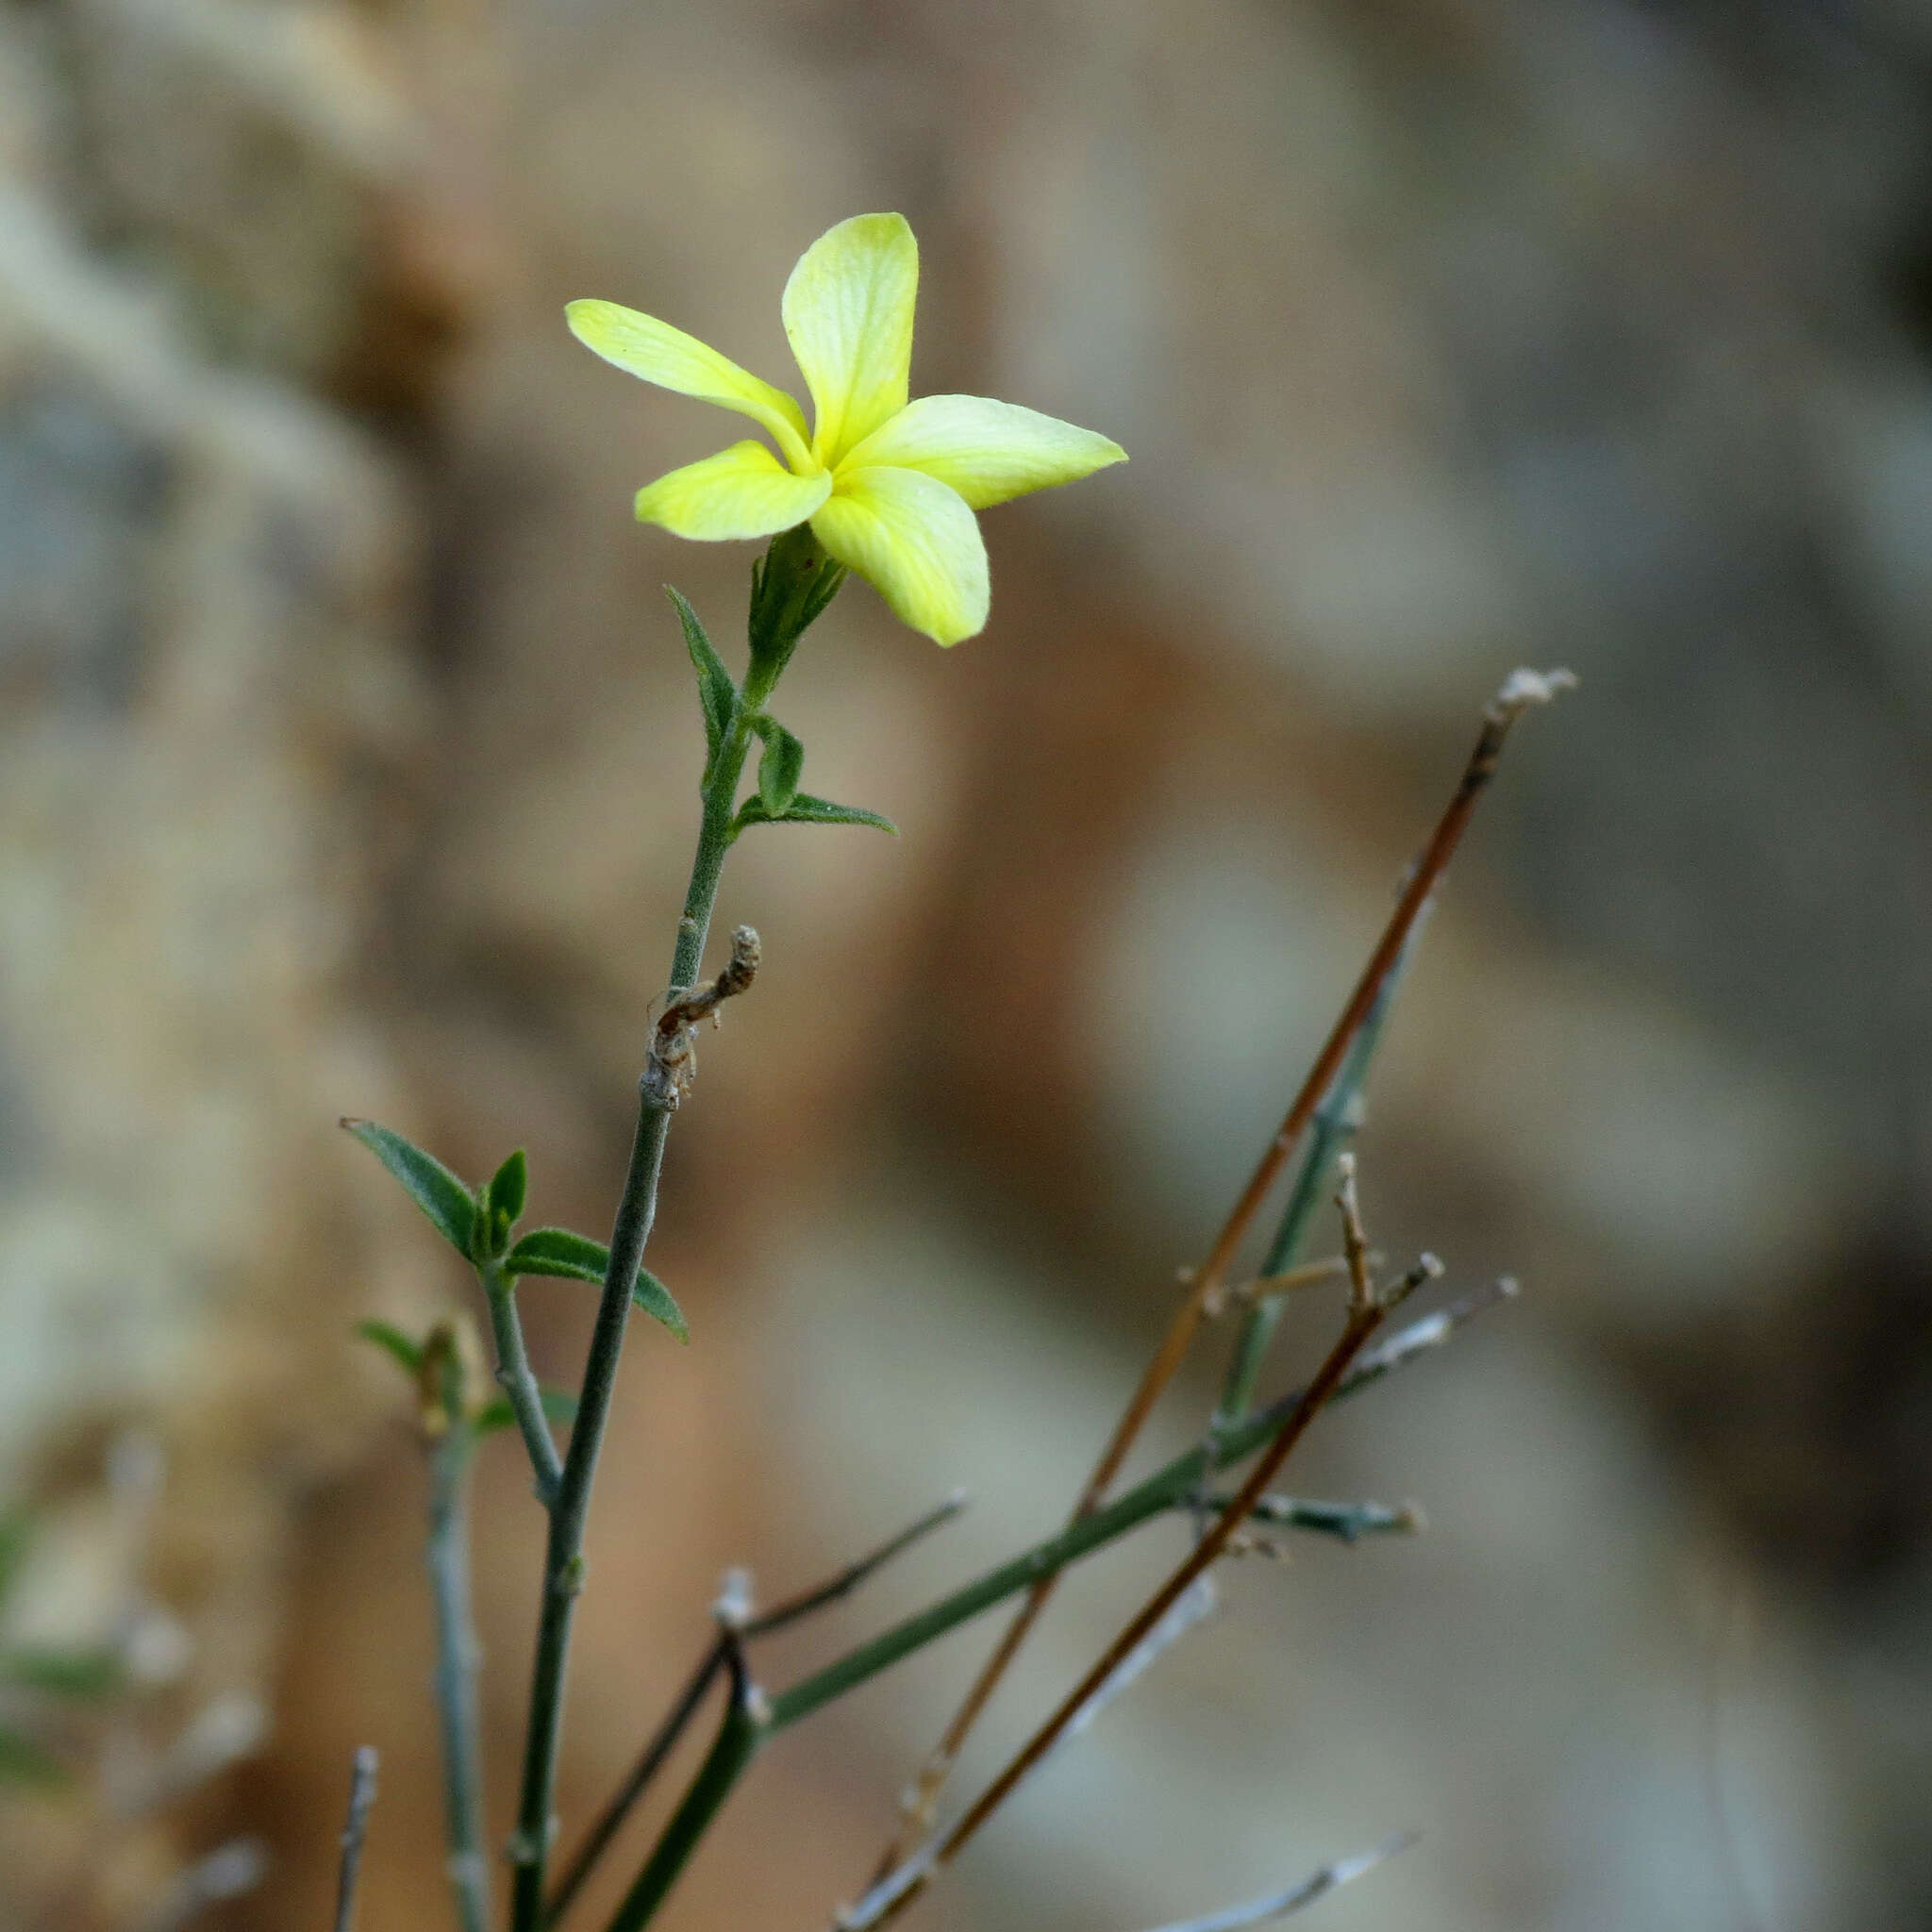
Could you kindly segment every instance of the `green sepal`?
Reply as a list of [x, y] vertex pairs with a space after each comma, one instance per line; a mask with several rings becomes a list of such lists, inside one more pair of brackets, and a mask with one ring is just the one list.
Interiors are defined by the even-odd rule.
[[[539, 1228], [525, 1234], [501, 1261], [505, 1274], [546, 1276], [604, 1283], [610, 1263], [607, 1246], [580, 1234], [563, 1228]], [[648, 1271], [641, 1268], [632, 1290], [632, 1305], [662, 1324], [680, 1341], [689, 1342], [689, 1325], [669, 1291]]]
[[340, 1124], [373, 1152], [443, 1236], [466, 1258], [473, 1258], [478, 1208], [470, 1190], [439, 1161], [397, 1133], [370, 1121], [346, 1118]]
[[0, 1784], [48, 1786], [63, 1782], [66, 1776], [64, 1770], [34, 1742], [20, 1733], [5, 1726], [0, 1726]]
[[767, 814], [775, 819], [781, 819], [797, 793], [805, 755], [805, 747], [797, 738], [770, 716], [761, 713], [751, 720], [752, 726], [765, 741], [758, 772], [758, 797]]
[[99, 1698], [117, 1689], [123, 1679], [119, 1660], [111, 1652], [68, 1652], [37, 1647], [26, 1647], [0, 1654], [0, 1677], [10, 1683], [56, 1696], [81, 1699]]
[[[515, 1421], [514, 1411], [508, 1396], [499, 1396], [489, 1403], [474, 1417], [471, 1425], [474, 1434], [480, 1438], [512, 1425]], [[574, 1421], [577, 1407], [577, 1398], [566, 1391], [543, 1386], [540, 1391], [541, 1406], [546, 1418], [553, 1423], [565, 1424]]]
[[771, 691], [806, 628], [822, 613], [843, 582], [848, 571], [824, 552], [808, 523], [774, 537], [763, 558], [755, 563], [747, 628], [751, 662], [747, 683], [760, 693]]
[[707, 777], [733, 724], [739, 698], [738, 689], [691, 606], [675, 587], [665, 586], [678, 614], [688, 651], [697, 676], [707, 740]]
[[484, 1206], [490, 1257], [499, 1256], [508, 1245], [510, 1231], [524, 1211], [527, 1190], [527, 1164], [524, 1150], [518, 1149], [507, 1158], [485, 1190]]
[[757, 793], [745, 800], [733, 820], [729, 837], [734, 840], [751, 824], [791, 823], [868, 825], [897, 837], [898, 826], [884, 815], [858, 808], [845, 806], [810, 794], [796, 792], [780, 812], [769, 811], [762, 796]]
[[355, 1332], [359, 1337], [387, 1352], [413, 1381], [422, 1373], [423, 1348], [393, 1324], [371, 1318], [358, 1324]]

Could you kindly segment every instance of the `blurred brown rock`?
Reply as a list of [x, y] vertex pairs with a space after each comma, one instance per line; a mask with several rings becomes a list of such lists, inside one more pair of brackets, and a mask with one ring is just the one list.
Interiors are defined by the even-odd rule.
[[[584, 357], [560, 330], [572, 295], [633, 302], [699, 334], [774, 381], [789, 366], [775, 295], [797, 252], [863, 207], [904, 208], [924, 257], [915, 387], [1008, 396], [1116, 435], [1133, 453], [1084, 490], [991, 513], [995, 619], [943, 657], [894, 629], [862, 586], [842, 596], [791, 675], [779, 708], [809, 746], [808, 784], [891, 812], [897, 843], [859, 832], [760, 835], [735, 857], [720, 917], [760, 928], [768, 965], [714, 1041], [678, 1126], [655, 1265], [693, 1317], [688, 1353], [652, 1336], [629, 1367], [600, 1497], [563, 1794], [567, 1835], [634, 1749], [699, 1639], [716, 1570], [752, 1560], [774, 1591], [961, 1481], [981, 1502], [946, 1541], [842, 1613], [846, 1634], [1048, 1525], [1157, 1326], [1174, 1268], [1198, 1247], [1319, 1036], [1464, 747], [1477, 707], [1516, 662], [1569, 661], [1584, 689], [1526, 730], [1445, 897], [1378, 1072], [1363, 1190], [1390, 1250], [1440, 1247], [1458, 1274], [1522, 1274], [1522, 1307], [1309, 1446], [1314, 1493], [1420, 1495], [1437, 1527], [1416, 1543], [1247, 1567], [1230, 1580], [1237, 1613], [1195, 1639], [992, 1834], [935, 1902], [949, 1924], [1160, 1922], [1284, 1881], [1409, 1823], [1426, 1846], [1324, 1907], [1337, 1925], [1918, 1924], [1932, 1895], [1923, 1800], [1932, 1695], [1920, 1334], [1926, 1208], [1932, 860], [1924, 835], [1932, 508], [1926, 38], [1908, 8], [1455, 0], [1366, 8], [70, 0], [0, 13], [0, 1489], [32, 1490], [48, 1512], [38, 1602], [106, 1628], [134, 1592], [179, 1622], [178, 1668], [124, 1721], [157, 1748], [227, 1694], [272, 1704], [270, 1753], [185, 1813], [122, 1838], [97, 1922], [136, 1924], [183, 1849], [270, 1840], [277, 1864], [243, 1923], [319, 1922], [348, 1751], [378, 1742], [389, 1766], [365, 1898], [369, 1924], [427, 1923], [441, 1907], [413, 1455], [344, 1330], [357, 1313], [419, 1314], [460, 1291], [459, 1270], [331, 1128], [337, 1113], [388, 1115], [480, 1174], [528, 1144], [539, 1214], [598, 1231], [617, 1174], [641, 1022], [675, 916], [697, 776], [688, 674], [657, 586], [672, 574], [728, 638], [750, 551], [638, 530], [628, 492], [722, 427]], [[984, 1632], [786, 1741], [694, 1867], [676, 1907], [694, 1924], [819, 1915], [858, 1878]], [[484, 1474], [478, 1557], [495, 1822], [506, 1819], [531, 1617], [536, 1519], [511, 1444]], [[1063, 1686], [1168, 1541], [1077, 1578], [1018, 1687], [1002, 1736]], [[102, 1445], [152, 1429], [169, 1468], [147, 1557], [112, 1562]], [[61, 1880], [99, 1821], [83, 1804], [39, 1809], [10, 1840]], [[579, 1357], [586, 1301], [531, 1294], [532, 1342], [549, 1374]]]

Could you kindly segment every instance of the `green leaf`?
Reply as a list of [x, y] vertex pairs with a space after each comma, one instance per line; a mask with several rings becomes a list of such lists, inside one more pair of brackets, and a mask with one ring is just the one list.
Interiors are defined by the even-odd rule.
[[[563, 1228], [540, 1228], [524, 1235], [502, 1261], [505, 1274], [568, 1278], [602, 1284], [609, 1265], [609, 1253], [605, 1245], [580, 1234]], [[633, 1306], [660, 1323], [681, 1341], [689, 1341], [688, 1324], [668, 1290], [646, 1270], [641, 1269], [632, 1291]]]
[[647, 1270], [641, 1268], [632, 1291], [632, 1303], [637, 1309], [659, 1323], [680, 1342], [688, 1344], [690, 1338], [689, 1327], [680, 1308], [663, 1283]]
[[35, 1646], [0, 1654], [0, 1676], [12, 1683], [53, 1695], [75, 1698], [98, 1698], [118, 1687], [122, 1675], [118, 1659], [111, 1652], [64, 1652]]
[[340, 1124], [374, 1153], [452, 1245], [468, 1259], [472, 1257], [477, 1208], [471, 1192], [458, 1178], [436, 1159], [394, 1131], [369, 1121], [346, 1118]]
[[63, 1782], [66, 1773], [36, 1744], [18, 1732], [0, 1725], [0, 1784], [48, 1786]]
[[527, 1165], [524, 1150], [518, 1149], [508, 1157], [489, 1184], [485, 1196], [488, 1224], [489, 1245], [492, 1254], [500, 1254], [508, 1244], [510, 1230], [523, 1214], [527, 1191]]
[[732, 726], [738, 702], [738, 689], [691, 606], [675, 588], [665, 587], [679, 617], [687, 647], [697, 676], [705, 721], [708, 751], [707, 772]]
[[601, 1243], [569, 1229], [548, 1227], [534, 1229], [523, 1236], [503, 1258], [504, 1273], [514, 1275], [530, 1274], [587, 1280], [601, 1284], [608, 1269], [608, 1250]]
[[741, 807], [732, 827], [733, 839], [747, 825], [760, 824], [797, 823], [825, 824], [851, 824], [874, 826], [897, 837], [898, 826], [884, 815], [858, 808], [845, 806], [807, 793], [796, 792], [780, 813], [768, 810], [761, 795], [753, 795]]
[[767, 812], [774, 818], [782, 818], [797, 793], [806, 751], [800, 741], [774, 719], [762, 716], [753, 722], [766, 744], [758, 768], [758, 796]]
[[[499, 1396], [489, 1403], [473, 1418], [472, 1428], [476, 1437], [486, 1436], [513, 1425], [515, 1419], [514, 1411], [508, 1396]], [[553, 1423], [567, 1424], [574, 1420], [577, 1406], [576, 1398], [565, 1391], [545, 1387], [540, 1391], [540, 1399], [545, 1417]]]
[[523, 1215], [527, 1191], [527, 1165], [525, 1151], [519, 1148], [507, 1158], [489, 1185], [489, 1199], [492, 1213], [504, 1215], [512, 1224]]
[[371, 1318], [358, 1324], [355, 1331], [358, 1337], [385, 1350], [413, 1380], [420, 1374], [423, 1357], [422, 1347], [394, 1325]]

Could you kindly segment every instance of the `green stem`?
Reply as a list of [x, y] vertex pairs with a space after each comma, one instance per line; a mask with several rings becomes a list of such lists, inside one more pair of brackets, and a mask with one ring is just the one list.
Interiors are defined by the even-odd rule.
[[545, 1908], [545, 1925], [554, 1926], [565, 1915], [586, 1880], [679, 1740], [710, 1688], [712, 1680], [729, 1660], [729, 1636], [722, 1630], [708, 1647], [677, 1698], [621, 1787], [611, 1798], [557, 1885]]
[[[705, 1762], [608, 1932], [638, 1932], [657, 1909], [737, 1780], [765, 1740], [982, 1612], [1144, 1523], [1196, 1497], [1207, 1474], [1243, 1458], [1277, 1434], [1307, 1395], [1296, 1391], [1221, 1437], [1183, 1454], [1129, 1492], [820, 1670], [767, 1702], [734, 1690], [731, 1708]], [[1361, 1356], [1328, 1400], [1341, 1401], [1443, 1342], [1465, 1322], [1516, 1289], [1504, 1280], [1415, 1322]]]
[[[1357, 1130], [1361, 1095], [1380, 1038], [1424, 919], [1419, 917], [1401, 953], [1390, 970], [1328, 1091], [1311, 1122], [1307, 1146], [1291, 1192], [1259, 1271], [1263, 1277], [1284, 1273], [1295, 1263], [1319, 1212], [1330, 1194], [1335, 1160]], [[1259, 1297], [1248, 1307], [1209, 1429], [1221, 1432], [1241, 1422], [1252, 1407], [1259, 1374], [1289, 1298], [1284, 1294]]]
[[541, 1388], [529, 1363], [514, 1295], [515, 1284], [493, 1261], [480, 1265], [476, 1271], [489, 1307], [497, 1361], [495, 1375], [508, 1401], [531, 1461], [537, 1496], [546, 1509], [552, 1507], [559, 1486], [563, 1466], [542, 1407]]
[[770, 1726], [758, 1712], [741, 1652], [734, 1644], [730, 1653], [731, 1694], [713, 1744], [640, 1874], [610, 1922], [608, 1932], [640, 1932], [665, 1898], [721, 1807], [767, 1736]]
[[[631, 1291], [653, 1224], [671, 1111], [642, 1080], [629, 1164], [614, 1221], [608, 1266], [568, 1448], [551, 1507], [518, 1820], [508, 1853], [514, 1868], [512, 1932], [540, 1932], [571, 1630], [584, 1574], [583, 1542], [596, 1467], [612, 1399], [631, 1303]], [[767, 701], [804, 625], [820, 613], [832, 591], [812, 592], [827, 577], [827, 561], [804, 528], [776, 538], [754, 578], [750, 670], [702, 787], [702, 813], [697, 846], [673, 954], [669, 986], [675, 993], [687, 991], [696, 983], [731, 832], [737, 793], [753, 735], [749, 718]]]
[[436, 1631], [435, 1692], [441, 1732], [449, 1877], [462, 1932], [489, 1932], [491, 1915], [476, 1681], [479, 1652], [472, 1620], [467, 1497], [472, 1441], [464, 1424], [455, 1421], [431, 1453], [431, 1495], [427, 1561], [431, 1580]]
[[[1136, 1487], [1068, 1527], [802, 1680], [771, 1700], [768, 1729], [779, 1732], [978, 1614], [1126, 1533], [1150, 1518], [1195, 1497], [1207, 1474], [1237, 1463], [1271, 1439], [1292, 1414], [1305, 1391], [1296, 1391], [1176, 1457]], [[1513, 1284], [1499, 1283], [1405, 1327], [1363, 1355], [1335, 1391], [1330, 1402], [1345, 1399], [1420, 1354], [1441, 1344], [1461, 1323], [1514, 1290]]]
[[967, 1501], [963, 1491], [958, 1492], [835, 1574], [744, 1621], [736, 1632], [722, 1626], [704, 1654], [677, 1699], [557, 1883], [545, 1910], [545, 1926], [557, 1925], [670, 1754], [701, 1704], [714, 1677], [725, 1670], [738, 1644], [785, 1629], [845, 1597], [898, 1555], [960, 1512]]

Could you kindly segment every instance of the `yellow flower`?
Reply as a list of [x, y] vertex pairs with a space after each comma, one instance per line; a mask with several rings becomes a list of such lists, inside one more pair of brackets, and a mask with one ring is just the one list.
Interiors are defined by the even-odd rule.
[[1074, 480], [1126, 457], [1111, 440], [1019, 406], [961, 394], [907, 399], [918, 268], [917, 242], [902, 215], [877, 212], [844, 220], [812, 244], [794, 268], [782, 295], [783, 325], [815, 406], [811, 432], [796, 401], [693, 338], [654, 318], [606, 301], [575, 300], [566, 308], [571, 330], [600, 357], [650, 383], [747, 415], [772, 436], [783, 461], [754, 439], [665, 475], [638, 493], [635, 514], [689, 539], [766, 538], [808, 521], [827, 554], [871, 581], [904, 623], [947, 646], [983, 629], [990, 601], [986, 554], [974, 512], [1032, 491]]

